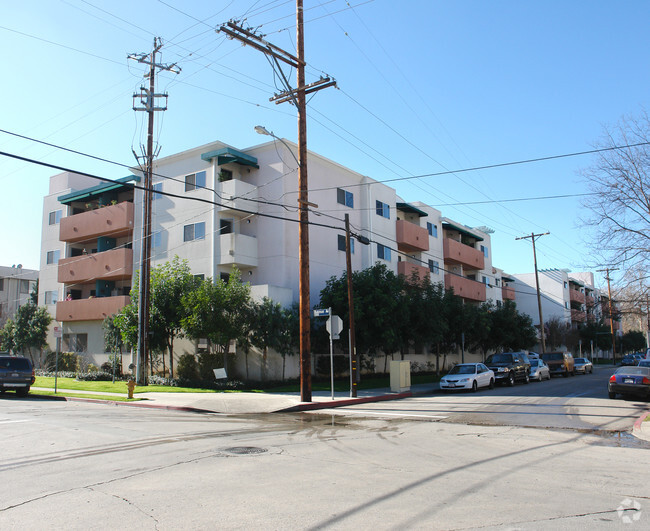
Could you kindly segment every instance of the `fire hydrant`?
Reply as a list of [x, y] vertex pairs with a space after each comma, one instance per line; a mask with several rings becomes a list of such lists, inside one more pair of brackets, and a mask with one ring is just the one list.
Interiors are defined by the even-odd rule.
[[128, 397], [129, 399], [133, 399], [134, 398], [133, 393], [134, 395], [134, 389], [136, 386], [136, 382], [133, 380], [129, 380], [127, 384], [128, 393]]

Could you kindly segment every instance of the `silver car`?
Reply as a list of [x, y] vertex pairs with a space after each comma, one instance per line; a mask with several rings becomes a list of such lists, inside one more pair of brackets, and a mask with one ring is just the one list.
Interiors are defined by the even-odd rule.
[[593, 366], [591, 362], [586, 358], [574, 358], [574, 372], [579, 373], [587, 374], [593, 372]]
[[531, 365], [530, 372], [530, 379], [536, 381], [541, 381], [545, 379], [550, 380], [551, 377], [549, 368], [547, 364], [541, 359], [530, 358]]

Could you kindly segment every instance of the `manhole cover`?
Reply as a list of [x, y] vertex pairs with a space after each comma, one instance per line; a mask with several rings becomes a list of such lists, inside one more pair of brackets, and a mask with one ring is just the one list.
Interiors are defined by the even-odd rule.
[[222, 451], [232, 454], [242, 455], [246, 455], [259, 454], [267, 452], [265, 448], [245, 446], [241, 446], [239, 447], [234, 447], [226, 448]]

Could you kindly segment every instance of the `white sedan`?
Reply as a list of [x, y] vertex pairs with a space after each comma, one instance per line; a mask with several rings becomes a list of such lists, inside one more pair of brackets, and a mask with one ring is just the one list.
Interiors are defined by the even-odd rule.
[[475, 392], [481, 387], [486, 387], [493, 388], [495, 380], [493, 371], [481, 363], [465, 363], [463, 364], [458, 364], [451, 369], [449, 373], [440, 379], [440, 389], [445, 390], [470, 389]]

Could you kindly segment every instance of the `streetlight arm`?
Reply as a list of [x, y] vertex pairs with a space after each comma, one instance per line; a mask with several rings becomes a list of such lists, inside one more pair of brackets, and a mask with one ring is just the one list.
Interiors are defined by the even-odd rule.
[[270, 136], [275, 139], [281, 142], [289, 151], [299, 167], [301, 166], [300, 162], [293, 152], [289, 145], [281, 138], [277, 136], [272, 132], [269, 132], [264, 126], [258, 125], [253, 128], [258, 134]]

